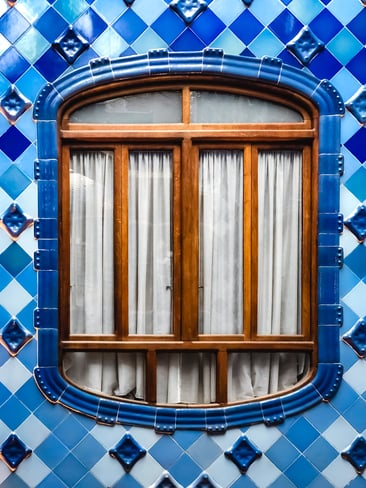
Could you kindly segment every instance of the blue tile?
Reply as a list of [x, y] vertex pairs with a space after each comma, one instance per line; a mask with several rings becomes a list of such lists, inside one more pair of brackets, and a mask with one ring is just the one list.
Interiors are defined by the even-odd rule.
[[38, 484], [37, 488], [67, 488], [65, 484], [53, 473], [52, 472]]
[[287, 437], [299, 450], [303, 451], [319, 436], [319, 432], [304, 418], [300, 418], [287, 432]]
[[149, 454], [155, 458], [163, 467], [163, 468], [168, 470], [175, 464], [182, 454], [183, 452], [182, 448], [177, 445], [171, 437], [164, 436], [154, 444], [154, 446], [149, 450]]
[[80, 424], [77, 419], [72, 416], [69, 416], [59, 424], [53, 432], [65, 445], [71, 449], [75, 447], [87, 434], [87, 430]]
[[225, 25], [211, 10], [207, 10], [197, 18], [193, 24], [192, 23], [191, 29], [204, 43], [209, 44], [225, 29]]
[[59, 441], [57, 437], [51, 433], [37, 448], [34, 453], [50, 468], [53, 469], [60, 464], [63, 459], [69, 454], [69, 450], [63, 443]]
[[0, 256], [0, 264], [11, 274], [15, 277], [18, 273], [22, 270], [31, 262], [31, 257], [16, 243], [12, 243]]
[[[362, 163], [366, 162], [366, 128], [361, 128], [347, 141], [345, 143], [346, 148]], [[347, 184], [348, 186], [348, 181]]]
[[347, 24], [347, 28], [349, 29], [351, 33], [355, 35], [360, 42], [365, 45], [366, 43], [366, 31], [365, 27], [366, 23], [366, 9], [363, 9], [352, 21]]
[[366, 82], [366, 48], [363, 48], [346, 66], [349, 71], [362, 83], [365, 84]]
[[246, 44], [249, 44], [264, 28], [263, 24], [259, 22], [257, 18], [251, 13], [249, 9], [246, 9], [229, 27], [236, 36]]
[[201, 51], [205, 46], [203, 42], [189, 29], [187, 29], [172, 43], [171, 48], [175, 51], [190, 51], [192, 50], [197, 51]]
[[[11, 126], [0, 138], [0, 148], [11, 160], [15, 161], [28, 147], [31, 143], [15, 126]], [[11, 171], [12, 172], [16, 171], [13, 168]], [[19, 174], [16, 178], [21, 178]], [[12, 173], [13, 175], [16, 173]]]
[[126, 42], [131, 43], [135, 41], [142, 33], [147, 27], [146, 23], [142, 21], [140, 17], [136, 15], [136, 14], [133, 10], [129, 9], [113, 24], [113, 28], [121, 35]]
[[18, 10], [14, 8], [10, 8], [0, 19], [0, 31], [12, 44], [27, 30], [30, 25], [28, 21], [24, 18]]
[[[308, 25], [313, 32], [318, 37], [325, 43], [329, 42], [343, 27], [341, 23], [337, 20], [335, 16], [330, 13], [326, 8]], [[326, 26], [326, 29], [323, 27]]]
[[[5, 191], [14, 199], [15, 199], [30, 185], [31, 181], [16, 165], [11, 165], [0, 177], [0, 184]], [[16, 157], [16, 153], [11, 156]], [[26, 144], [26, 141], [23, 142]], [[24, 224], [28, 226], [28, 224]], [[8, 140], [8, 138], [5, 139]]]
[[21, 423], [30, 415], [30, 411], [25, 407], [23, 403], [18, 400], [15, 396], [11, 396], [0, 408], [0, 418], [6, 425], [10, 430], [14, 430], [18, 428]]
[[66, 19], [69, 24], [71, 24], [84, 12], [88, 9], [88, 3], [84, 0], [72, 0], [72, 3], [68, 0], [56, 0], [54, 3], [54, 8]]
[[36, 417], [47, 427], [51, 430], [54, 430], [66, 417], [70, 416], [70, 412], [63, 407], [59, 405], [55, 405], [51, 407], [49, 403], [46, 401], [41, 404], [39, 408], [38, 408], [33, 412]]
[[296, 36], [303, 26], [292, 13], [287, 10], [285, 10], [268, 26], [285, 45], [292, 39]]
[[172, 467], [170, 471], [171, 475], [181, 484], [184, 486], [187, 486], [191, 483], [198, 477], [201, 472], [201, 470], [197, 464], [187, 455], [184, 453]]
[[282, 437], [272, 445], [265, 453], [268, 458], [279, 470], [283, 471], [289, 467], [300, 455], [298, 450], [289, 440], [284, 437]]
[[52, 7], [51, 7], [40, 17], [35, 21], [34, 25], [41, 34], [51, 43], [67, 28], [68, 24], [62, 16]]
[[40, 73], [47, 81], [52, 82], [61, 75], [64, 70], [67, 69], [68, 65], [67, 61], [53, 49], [51, 48], [42, 56], [41, 56], [35, 64], [35, 66], [39, 71]]
[[297, 460], [286, 470], [284, 474], [295, 484], [296, 488], [308, 488], [309, 484], [314, 480], [318, 473], [312, 464], [303, 457], [302, 457]]
[[[22, 271], [21, 271], [17, 277], [17, 280], [23, 287], [31, 296], [35, 297], [37, 293], [37, 277], [36, 272], [33, 267], [31, 263]], [[0, 258], [1, 260], [1, 255]]]
[[313, 464], [319, 471], [323, 471], [338, 455], [338, 453], [335, 448], [328, 443], [324, 438], [320, 437], [304, 452], [306, 456]]
[[174, 433], [173, 437], [174, 439], [178, 444], [180, 446], [184, 449], [187, 449], [194, 443], [202, 436], [203, 436], [207, 435], [200, 432], [192, 431], [179, 430]]
[[84, 477], [87, 472], [87, 468], [86, 468], [71, 454], [69, 454], [55, 469], [54, 471], [68, 487], [74, 486], [78, 482]]
[[329, 79], [333, 78], [336, 74], [342, 67], [341, 63], [327, 50], [323, 50], [312, 60], [309, 66], [310, 69], [313, 74], [320, 79]]
[[[359, 277], [359, 279], [363, 279], [366, 275], [366, 248], [363, 244], [359, 244], [345, 259], [345, 263], [353, 272], [353, 273]], [[365, 176], [364, 183], [366, 182], [366, 174]]]
[[353, 403], [351, 407], [346, 410], [343, 414], [344, 417], [352, 426], [358, 433], [362, 433], [365, 427], [366, 411], [366, 402], [364, 398], [359, 398]]
[[[362, 166], [357, 170], [347, 182], [347, 189], [350, 190], [362, 203], [366, 198], [366, 168]], [[358, 253], [363, 252], [359, 250]], [[352, 265], [351, 268], [352, 270]]]
[[169, 44], [175, 39], [184, 31], [186, 27], [184, 23], [181, 18], [174, 14], [174, 12], [169, 9], [162, 13], [162, 14], [151, 26], [154, 30], [163, 40]]
[[335, 57], [339, 62], [345, 65], [361, 50], [363, 46], [361, 42], [354, 37], [349, 31], [349, 30], [344, 28], [327, 44], [327, 48]]
[[90, 43], [94, 42], [99, 35], [107, 28], [107, 24], [105, 22], [93, 9], [90, 9], [86, 12], [74, 23], [73, 28], [76, 33], [79, 33]]
[[[38, 408], [41, 404], [45, 402], [45, 399], [36, 386], [33, 378], [31, 378], [17, 391], [17, 395], [22, 401], [26, 407], [33, 411]], [[0, 396], [1, 398], [1, 393]]]
[[[87, 473], [81, 480], [74, 485], [74, 488], [104, 488], [104, 487], [91, 473]], [[114, 488], [118, 488], [118, 484], [116, 484], [115, 486], [114, 484]], [[135, 488], [140, 488], [136, 483]], [[126, 488], [129, 486], [126, 483]]]
[[202, 436], [187, 450], [192, 457], [203, 469], [207, 469], [221, 454], [222, 452], [218, 445], [208, 436]]
[[[240, 476], [237, 481], [235, 481], [231, 486], [230, 484], [230, 488], [258, 488], [258, 484], [257, 484], [248, 477], [246, 476]], [[280, 486], [282, 487], [277, 487], [280, 488], [285, 488], [285, 486]]]
[[77, 459], [86, 467], [90, 469], [105, 455], [106, 451], [105, 449], [92, 435], [88, 434], [73, 450], [72, 452]]
[[5, 76], [6, 76], [11, 83], [15, 83], [20, 76], [27, 70], [30, 65], [22, 55], [13, 47], [9, 47], [0, 57], [0, 72]]

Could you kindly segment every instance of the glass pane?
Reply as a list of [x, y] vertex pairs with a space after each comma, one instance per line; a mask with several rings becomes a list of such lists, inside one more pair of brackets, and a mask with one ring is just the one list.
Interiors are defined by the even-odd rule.
[[168, 151], [143, 151], [130, 153], [129, 168], [129, 208], [128, 212], [129, 226], [128, 248], [129, 276], [128, 280], [129, 294], [129, 333], [134, 334], [171, 334], [172, 307], [173, 265], [172, 230], [172, 153]]
[[200, 219], [199, 230], [199, 333], [204, 334], [233, 334], [242, 333], [243, 311], [242, 305], [243, 299], [243, 152], [235, 150], [200, 151], [199, 188], [200, 207], [199, 212]]
[[107, 395], [113, 395], [128, 399], [144, 400], [145, 396], [145, 357], [144, 353], [127, 352], [68, 352], [64, 354], [63, 363], [63, 369], [66, 376], [74, 383], [82, 388], [95, 392], [101, 392]]
[[191, 123], [258, 123], [291, 122], [302, 122], [303, 118], [300, 113], [285, 106], [265, 100], [260, 99], [237, 94], [209, 91], [191, 91]]
[[214, 353], [209, 353], [195, 352], [189, 353], [185, 352], [183, 353], [162, 353], [158, 354], [157, 378], [157, 399], [158, 403], [195, 403], [197, 404], [214, 402], [216, 398], [216, 358]]
[[81, 123], [118, 124], [116, 123], [131, 124], [144, 123], [148, 124], [169, 123], [178, 123], [182, 121], [182, 112], [181, 91], [161, 91], [159, 92], [152, 92], [129, 95], [95, 103], [85, 106], [77, 110], [70, 115], [70, 122]]
[[306, 376], [310, 368], [310, 358], [309, 354], [301, 352], [279, 352], [269, 353], [268, 352], [234, 352], [229, 354], [228, 359], [228, 401], [231, 402], [250, 399], [290, 389]]
[[301, 254], [302, 232], [302, 153], [298, 151], [260, 151], [258, 161], [258, 335], [274, 335], [283, 334], [292, 335], [301, 333]]
[[109, 151], [72, 151], [70, 165], [70, 319], [71, 333], [109, 334], [114, 332], [114, 285], [113, 238], [114, 234], [113, 223], [113, 153]]

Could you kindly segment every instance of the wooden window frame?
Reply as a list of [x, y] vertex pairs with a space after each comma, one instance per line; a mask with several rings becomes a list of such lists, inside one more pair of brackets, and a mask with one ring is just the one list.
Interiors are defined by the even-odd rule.
[[[240, 88], [231, 83], [222, 88], [217, 79], [212, 86], [203, 78], [198, 82], [186, 78], [163, 83], [153, 78], [148, 85], [137, 85], [133, 90], [122, 83], [109, 87], [107, 95], [100, 87], [88, 94], [87, 98], [69, 101], [60, 117], [60, 135], [61, 159], [59, 179], [60, 215], [59, 287], [60, 359], [65, 351], [143, 351], [146, 355], [146, 370], [150, 372], [147, 381], [147, 403], [155, 403], [157, 352], [162, 351], [215, 351], [217, 360], [217, 405], [227, 405], [226, 378], [227, 356], [230, 351], [301, 351], [310, 353], [312, 366], [306, 380], [313, 375], [316, 366], [317, 348], [317, 296], [316, 292], [317, 272], [317, 189], [318, 184], [317, 151], [318, 118], [316, 110], [302, 97], [273, 87], [273, 94], [260, 95], [251, 86]], [[174, 219], [174, 291], [174, 333], [167, 336], [129, 336], [128, 331], [128, 294], [121, 284], [128, 271], [127, 229], [128, 183], [128, 150], [148, 150], [161, 149], [173, 151]], [[116, 285], [115, 289], [116, 333], [112, 335], [70, 335], [69, 330], [69, 271], [70, 267], [69, 248], [69, 157], [71, 150], [113, 150], [115, 159], [115, 219], [122, 223], [115, 231], [115, 257]], [[198, 150], [215, 148], [242, 149], [244, 156], [244, 288], [243, 302], [244, 306], [244, 330], [242, 335], [199, 335], [198, 328]], [[302, 334], [295, 336], [261, 336], [256, 333], [257, 255], [257, 202], [256, 163], [260, 149], [295, 149], [303, 152], [302, 175], [303, 186], [302, 249]], [[140, 124], [82, 124], [69, 122], [69, 114], [82, 105], [121, 95], [167, 89], [182, 89], [182, 123], [162, 125]], [[189, 92], [191, 88], [237, 93], [263, 98], [297, 110], [302, 114], [303, 122], [295, 123], [243, 124], [194, 124], [189, 122]], [[286, 92], [286, 103], [280, 100]], [[185, 199], [181, 195], [192, 195]], [[274, 396], [284, 394], [278, 391]]]

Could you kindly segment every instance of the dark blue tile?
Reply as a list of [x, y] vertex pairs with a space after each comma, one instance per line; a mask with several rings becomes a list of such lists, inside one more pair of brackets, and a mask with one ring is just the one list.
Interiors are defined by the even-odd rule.
[[[345, 264], [362, 280], [366, 275], [366, 247], [360, 243], [345, 259]], [[362, 188], [363, 192], [366, 192], [366, 187]], [[366, 178], [365, 176], [364, 181], [365, 185]]]
[[206, 46], [202, 42], [190, 29], [187, 29], [172, 43], [171, 48], [175, 51], [199, 51], [203, 50]]
[[365, 84], [366, 82], [366, 48], [363, 48], [357, 55], [353, 57], [349, 63], [346, 66], [349, 71], [363, 84]]
[[348, 25], [347, 23], [347, 27], [350, 31], [356, 37], [360, 40], [362, 44], [366, 45], [366, 31], [365, 27], [366, 23], [366, 9], [363, 9]]
[[302, 457], [297, 460], [286, 470], [284, 474], [292, 481], [297, 488], [308, 488], [310, 484], [315, 478], [318, 474], [318, 472], [310, 462], [303, 457]]
[[7, 77], [11, 83], [15, 83], [24, 73], [30, 66], [28, 62], [25, 59], [14, 47], [9, 47], [0, 57], [0, 73]]
[[0, 263], [11, 275], [15, 276], [27, 266], [31, 262], [31, 257], [16, 243], [12, 243], [0, 256]]
[[145, 23], [133, 10], [129, 9], [113, 24], [114, 29], [121, 35], [125, 41], [129, 43], [133, 43], [142, 33], [147, 27]]
[[[33, 378], [30, 378], [17, 392], [17, 394], [22, 400], [26, 407], [33, 411], [37, 408], [43, 403], [45, 402], [45, 398], [40, 392], [35, 383]], [[1, 399], [1, 392], [0, 397]]]
[[23, 17], [17, 9], [11, 8], [6, 11], [4, 15], [0, 19], [0, 31], [4, 37], [8, 39], [12, 44], [27, 30], [30, 25], [28, 21]]
[[[73, 487], [76, 488], [104, 488], [104, 485], [99, 481], [89, 472]], [[136, 481], [134, 485], [130, 485], [126, 484], [121, 485], [120, 486], [118, 482], [114, 484], [114, 488], [119, 488], [119, 486], [127, 488], [143, 488]], [[130, 477], [133, 479], [135, 478]], [[52, 488], [54, 487], [49, 487]]]
[[74, 23], [73, 28], [76, 33], [81, 35], [90, 43], [94, 42], [99, 35], [107, 28], [107, 24], [101, 18], [93, 9], [88, 9], [88, 11], [86, 12]]
[[229, 26], [232, 32], [242, 41], [246, 44], [248, 44], [262, 31], [264, 27], [250, 11], [251, 10], [247, 9]]
[[34, 26], [47, 40], [51, 43], [67, 28], [68, 24], [58, 12], [53, 8], [49, 8], [40, 18], [35, 21]]
[[306, 419], [300, 418], [288, 431], [286, 436], [300, 451], [304, 451], [307, 448], [319, 437], [319, 433]]
[[317, 37], [326, 44], [328, 42], [343, 28], [342, 24], [333, 16], [329, 10], [325, 9], [309, 24], [310, 28]]
[[87, 435], [87, 431], [74, 416], [68, 416], [65, 420], [61, 422], [53, 432], [55, 436], [65, 444], [68, 448], [72, 449]]
[[[41, 481], [37, 486], [37, 488], [65, 488], [65, 484], [53, 473], [51, 472], [48, 476]], [[96, 488], [99, 485], [95, 485]], [[94, 487], [94, 485], [89, 485], [92, 486]]]
[[272, 445], [266, 452], [266, 457], [268, 457], [273, 464], [282, 471], [288, 468], [295, 460], [300, 454], [298, 450], [289, 440], [284, 437], [282, 437]]
[[163, 12], [163, 14], [150, 26], [168, 45], [181, 34], [186, 28], [185, 24], [182, 19], [175, 14], [172, 10], [168, 9]]
[[0, 409], [0, 417], [3, 423], [5, 423], [9, 429], [14, 430], [30, 415], [30, 411], [25, 407], [23, 403], [18, 400], [15, 396], [11, 396], [8, 401], [3, 404]]
[[164, 469], [169, 470], [170, 467], [175, 464], [183, 452], [182, 448], [178, 446], [176, 442], [169, 436], [163, 436], [160, 440], [155, 443], [153, 447], [149, 450], [149, 454], [156, 459], [158, 463], [162, 465]]
[[344, 417], [355, 430], [360, 433], [364, 430], [366, 415], [366, 402], [364, 398], [360, 398], [355, 401], [350, 408], [346, 410], [343, 414]]
[[345, 143], [345, 147], [362, 163], [366, 162], [366, 128], [361, 128], [347, 141]]
[[327, 50], [323, 50], [313, 59], [309, 65], [310, 70], [314, 75], [320, 79], [331, 79], [342, 67], [341, 63]]
[[59, 441], [57, 437], [51, 433], [37, 448], [34, 453], [51, 469], [55, 468], [64, 458], [68, 455], [69, 451], [63, 443]]
[[284, 10], [269, 26], [270, 30], [275, 33], [278, 38], [285, 44], [286, 44], [296, 36], [303, 26], [296, 18], [292, 13], [287, 10]]
[[[0, 183], [3, 189], [15, 200], [29, 185], [32, 181], [15, 165], [11, 165], [0, 177]], [[7, 154], [16, 160], [17, 154], [18, 153]], [[0, 146], [2, 145], [1, 142], [5, 142], [0, 137]], [[24, 140], [24, 145], [25, 145], [27, 140]], [[1, 149], [5, 152], [5, 148]], [[14, 147], [16, 145], [13, 143]], [[5, 139], [8, 140], [8, 138]]]
[[88, 434], [73, 450], [73, 453], [78, 460], [85, 466], [90, 469], [105, 455], [106, 451], [105, 449], [92, 435]]
[[314, 465], [319, 471], [323, 471], [338, 455], [338, 453], [324, 438], [320, 437], [305, 451], [306, 456]]
[[55, 469], [54, 471], [67, 486], [74, 486], [84, 477], [87, 472], [87, 468], [85, 467], [70, 453]]
[[211, 10], [207, 10], [198, 17], [192, 25], [191, 29], [204, 43], [209, 44], [225, 29], [225, 25]]
[[52, 82], [62, 74], [69, 66], [66, 60], [51, 47], [35, 64], [35, 66], [44, 77], [50, 82]]
[[183, 454], [179, 459], [172, 467], [170, 471], [171, 475], [181, 484], [184, 486], [187, 486], [195, 480], [199, 476], [201, 472], [201, 468], [194, 462], [192, 458], [185, 454]]

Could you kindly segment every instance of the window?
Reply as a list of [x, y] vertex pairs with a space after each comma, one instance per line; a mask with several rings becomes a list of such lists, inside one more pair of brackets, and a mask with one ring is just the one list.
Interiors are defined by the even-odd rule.
[[[343, 222], [339, 214], [340, 140], [340, 118], [344, 113], [343, 101], [334, 86], [272, 58], [259, 59], [225, 55], [222, 51], [206, 50], [192, 53], [157, 52], [123, 58], [92, 60], [89, 65], [71, 72], [43, 88], [35, 104], [38, 158], [34, 164], [39, 198], [35, 236], [39, 240], [34, 263], [38, 273], [38, 300], [35, 314], [38, 342], [38, 363], [33, 375], [38, 386], [49, 402], [56, 403], [107, 424], [128, 424], [152, 427], [159, 432], [171, 433], [180, 428], [216, 432], [261, 422], [271, 426], [333, 397], [340, 383], [343, 369], [339, 361], [339, 326], [342, 322], [338, 279], [342, 256], [338, 241]], [[128, 268], [131, 264], [128, 240], [129, 211], [134, 207], [128, 201], [131, 184], [142, 184], [133, 168], [140, 159], [155, 161], [154, 168], [170, 165], [168, 222], [173, 261], [165, 260], [174, 280], [164, 284], [171, 306], [158, 311], [170, 314], [170, 334], [131, 334], [129, 328], [129, 301]], [[112, 202], [113, 250], [111, 264], [113, 300], [104, 310], [114, 316], [104, 332], [86, 332], [75, 327], [95, 327], [95, 313], [87, 322], [71, 318], [70, 278], [76, 268], [70, 266], [70, 246], [77, 242], [70, 238], [70, 197], [80, 196], [94, 185]], [[242, 226], [236, 225], [238, 218], [230, 213], [230, 236], [242, 239], [242, 276], [230, 277], [238, 292], [238, 280], [242, 285], [242, 311], [224, 323], [231, 329], [215, 329], [206, 334], [207, 304], [207, 271], [213, 269], [204, 263], [212, 238], [219, 236], [215, 218], [215, 233], [207, 232], [210, 212], [203, 214], [209, 200], [207, 172], [212, 161], [221, 174], [244, 172], [238, 190], [244, 192], [238, 215], [243, 212]], [[261, 181], [267, 167], [279, 166], [272, 161], [283, 161], [282, 169], [295, 168], [301, 184], [301, 205], [286, 206], [296, 218], [300, 237], [291, 249], [301, 260], [301, 266], [290, 267], [298, 272], [296, 291], [289, 289], [296, 301], [301, 320], [291, 322], [296, 331], [264, 329], [263, 312], [271, 310], [267, 300], [274, 296], [266, 275], [261, 274], [258, 262], [266, 267], [273, 236], [259, 221], [270, 222], [269, 195]], [[240, 364], [245, 375], [252, 360], [265, 364], [270, 354], [271, 359], [296, 359], [296, 366], [305, 376], [293, 388], [282, 382], [278, 393], [248, 398], [231, 386]], [[193, 360], [209, 366], [203, 368], [215, 400], [202, 406], [197, 396], [189, 404], [168, 398], [168, 405], [158, 402], [158, 384], [163, 373], [180, 371], [166, 366], [169, 361], [182, 364], [186, 373]], [[118, 371], [120, 356], [124, 359], [123, 379], [127, 370], [142, 378], [142, 400], [134, 385], [122, 392], [107, 390], [104, 385], [117, 384], [107, 371]], [[101, 375], [105, 384], [89, 386], [107, 393], [96, 393], [86, 389], [85, 370], [93, 379]], [[75, 369], [75, 357], [88, 353], [88, 364]], [[164, 183], [160, 170], [148, 179], [152, 185]], [[281, 117], [276, 110], [268, 114], [268, 105], [281, 106]], [[221, 327], [218, 309], [211, 324]], [[139, 217], [135, 230], [147, 230]], [[101, 259], [86, 268], [95, 273]], [[220, 198], [220, 207], [229, 205], [229, 198]], [[108, 204], [96, 207], [108, 215]], [[87, 159], [94, 163], [80, 173]], [[84, 215], [73, 211], [72, 222]], [[101, 367], [101, 362], [114, 364], [112, 369]], [[195, 324], [196, 328], [184, 329], [186, 323]], [[109, 218], [101, 218], [106, 231]], [[210, 278], [209, 289], [216, 287]], [[286, 267], [286, 284], [290, 278]], [[143, 307], [145, 317], [150, 309]]]
[[284, 103], [279, 95], [266, 97], [254, 91], [230, 85], [224, 89], [203, 78], [200, 82], [172, 79], [163, 84], [144, 85], [126, 93], [96, 92], [93, 98], [70, 105], [64, 112], [62, 126], [61, 222], [60, 315], [63, 369], [67, 379], [84, 388], [121, 398], [160, 404], [224, 404], [248, 400], [291, 389], [312, 371], [315, 355], [314, 307], [315, 259], [316, 213], [315, 194], [317, 170], [312, 151], [316, 131], [308, 109], [300, 98]]

